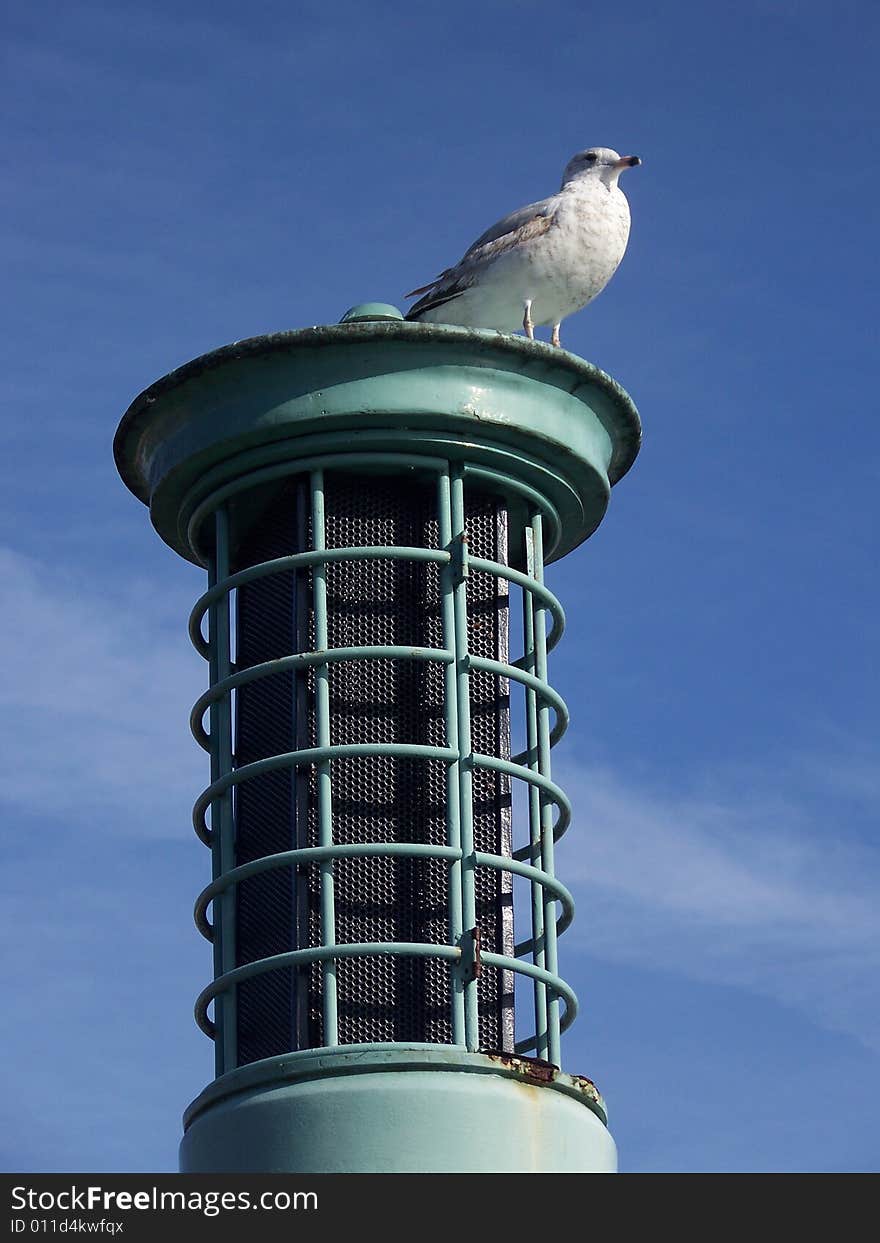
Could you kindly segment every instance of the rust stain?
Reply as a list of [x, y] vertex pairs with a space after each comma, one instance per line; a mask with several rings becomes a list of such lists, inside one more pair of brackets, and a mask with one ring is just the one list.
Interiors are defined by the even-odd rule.
[[604, 1109], [604, 1101], [599, 1091], [594, 1082], [585, 1076], [577, 1075], [570, 1076], [574, 1086], [578, 1088], [590, 1099]]
[[577, 1095], [583, 1098], [585, 1104], [600, 1116], [603, 1121], [607, 1121], [606, 1107], [602, 1096], [592, 1079], [581, 1075], [562, 1074], [559, 1067], [543, 1059], [514, 1055], [500, 1051], [484, 1051], [484, 1055], [501, 1069], [512, 1075], [525, 1086], [530, 1088], [555, 1083], [570, 1095]]
[[493, 1061], [527, 1081], [537, 1083], [548, 1083], [553, 1081], [560, 1070], [553, 1064], [541, 1059], [513, 1055], [501, 1052], [490, 1052], [486, 1055]]

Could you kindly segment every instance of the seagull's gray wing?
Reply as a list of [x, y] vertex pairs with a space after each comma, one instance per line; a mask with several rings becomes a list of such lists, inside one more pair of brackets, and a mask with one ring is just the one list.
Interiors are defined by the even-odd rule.
[[[476, 256], [488, 244], [516, 234], [525, 227], [539, 220], [545, 221], [548, 228], [558, 206], [557, 195], [551, 198], [527, 205], [510, 213], [486, 230], [471, 246], [465, 253], [461, 263]], [[507, 245], [516, 245], [518, 239], [514, 239]]]
[[410, 293], [407, 297], [424, 295], [407, 313], [407, 320], [418, 319], [420, 314], [452, 300], [457, 297], [473, 284], [480, 271], [508, 250], [545, 233], [552, 227], [558, 205], [558, 197], [554, 197], [530, 204], [511, 213], [486, 230], [471, 246], [457, 265], [444, 271], [431, 283]]

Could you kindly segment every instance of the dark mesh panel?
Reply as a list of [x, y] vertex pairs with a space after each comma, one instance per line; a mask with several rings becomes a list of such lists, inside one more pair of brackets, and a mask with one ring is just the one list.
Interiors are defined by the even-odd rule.
[[[438, 567], [433, 564], [389, 560], [331, 563], [327, 568], [329, 646], [334, 647], [385, 644], [442, 647]], [[334, 842], [382, 841], [446, 844], [444, 763], [371, 756], [332, 762]], [[340, 960], [337, 965], [339, 1041], [451, 1041], [448, 965], [443, 960], [383, 956]], [[390, 741], [445, 745], [442, 665], [413, 661], [372, 660], [329, 665], [331, 742]], [[335, 863], [336, 940], [447, 942], [447, 865], [440, 861], [372, 857]], [[329, 547], [381, 544], [437, 547], [435, 488], [431, 483], [329, 474], [325, 491], [326, 540]], [[304, 975], [298, 998], [289, 972], [277, 972], [242, 987], [239, 997], [240, 1062], [298, 1047], [322, 1045], [321, 970], [317, 964]], [[250, 880], [240, 887], [238, 962], [319, 941], [319, 868], [311, 866], [296, 896], [289, 870]], [[238, 861], [317, 841], [315, 770], [310, 769], [295, 787], [290, 774], [271, 774], [243, 784], [238, 802]], [[239, 663], [243, 665], [315, 646], [307, 574], [300, 575], [299, 594], [290, 573], [241, 588], [238, 601]], [[238, 692], [238, 762], [315, 743], [313, 674], [298, 679], [280, 674]], [[473, 653], [507, 659], [507, 594], [503, 582], [473, 571], [468, 581], [470, 644]], [[250, 534], [238, 567], [311, 544], [301, 495], [291, 486]], [[471, 673], [473, 749], [510, 756], [507, 684], [492, 675]], [[510, 854], [510, 782], [499, 774], [479, 770], [473, 775], [476, 849]], [[482, 868], [477, 875], [477, 909], [484, 950], [513, 952], [510, 877]], [[479, 978], [481, 1045], [488, 1048], [513, 1048], [512, 979], [486, 969]], [[489, 497], [469, 498], [467, 522], [472, 554], [506, 562], [506, 520], [497, 502]]]
[[[437, 566], [420, 563], [384, 560], [331, 564], [327, 573], [330, 646], [390, 644], [441, 647]], [[407, 841], [445, 844], [445, 767], [442, 762], [373, 757], [336, 762], [333, 772], [334, 836], [338, 842]], [[366, 741], [445, 745], [442, 666], [431, 663], [383, 660], [330, 666], [331, 737], [334, 743]], [[448, 966], [436, 960], [383, 956], [338, 962], [339, 1041], [418, 1040], [450, 1041]], [[341, 941], [447, 941], [446, 867], [441, 861], [377, 858], [341, 861], [336, 868], [337, 939]], [[401, 487], [398, 480], [328, 476], [325, 494], [326, 538], [329, 547], [376, 544], [437, 546], [433, 488], [425, 485]], [[320, 971], [312, 972], [311, 1042], [321, 1044]], [[313, 869], [311, 937], [317, 941], [317, 869]], [[311, 800], [310, 836], [316, 836], [315, 801]]]
[[[293, 573], [269, 576], [238, 589], [236, 602], [237, 664], [246, 667], [296, 651]], [[249, 878], [237, 886], [236, 921], [236, 960], [239, 965], [293, 948], [295, 926], [291, 870], [280, 869]], [[259, 775], [240, 784], [236, 791], [236, 865], [294, 847], [293, 778], [288, 770]], [[293, 749], [294, 677], [284, 674], [260, 679], [239, 689], [236, 699], [236, 766]], [[242, 983], [238, 990], [238, 1036], [240, 1064], [291, 1050], [292, 973], [278, 970]], [[276, 499], [238, 557], [236, 569], [290, 553], [297, 546], [297, 484], [292, 482]]]
[[[508, 596], [505, 582], [488, 573], [472, 571], [468, 583], [468, 643], [471, 654], [497, 660], [508, 660]], [[510, 718], [507, 680], [472, 670], [470, 676], [472, 749], [475, 753], [510, 758]], [[511, 854], [511, 810], [510, 779], [500, 773], [478, 768], [473, 773], [473, 801], [475, 849], [504, 856]], [[476, 903], [483, 950], [513, 955], [512, 879], [509, 874], [480, 868], [476, 874]], [[485, 970], [479, 978], [479, 1027], [481, 1048], [513, 1050], [513, 973]], [[466, 504], [466, 522], [470, 552], [475, 556], [507, 564], [506, 517], [498, 502], [489, 497], [474, 497]]]

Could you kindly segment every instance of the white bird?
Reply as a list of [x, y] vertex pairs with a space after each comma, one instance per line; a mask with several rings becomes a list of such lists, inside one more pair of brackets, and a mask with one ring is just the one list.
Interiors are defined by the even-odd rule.
[[482, 234], [459, 261], [429, 284], [411, 292], [407, 297], [423, 296], [409, 310], [406, 319], [512, 332], [521, 327], [530, 339], [534, 339], [534, 325], [552, 325], [551, 343], [559, 347], [561, 321], [593, 300], [611, 279], [625, 252], [630, 230], [630, 210], [618, 181], [622, 170], [642, 163], [637, 156], [620, 156], [613, 149], [598, 147], [577, 153], [566, 165], [559, 193], [510, 213]]

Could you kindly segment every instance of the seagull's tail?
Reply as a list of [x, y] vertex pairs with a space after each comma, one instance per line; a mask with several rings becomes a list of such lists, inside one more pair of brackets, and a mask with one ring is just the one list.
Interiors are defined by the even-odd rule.
[[[423, 297], [411, 307], [405, 316], [405, 320], [418, 321], [424, 313], [444, 305], [458, 298], [464, 290], [455, 283], [442, 283], [442, 278], [427, 286]], [[419, 290], [413, 293], [423, 292]]]
[[423, 295], [407, 312], [405, 319], [411, 321], [418, 321], [424, 312], [440, 306], [459, 296], [462, 291], [456, 279], [456, 270], [451, 268], [443, 271], [432, 281], [424, 286], [414, 290], [407, 294], [407, 298]]
[[407, 299], [420, 296], [431, 291], [442, 277], [438, 277], [422, 287], [415, 289], [404, 295]]

